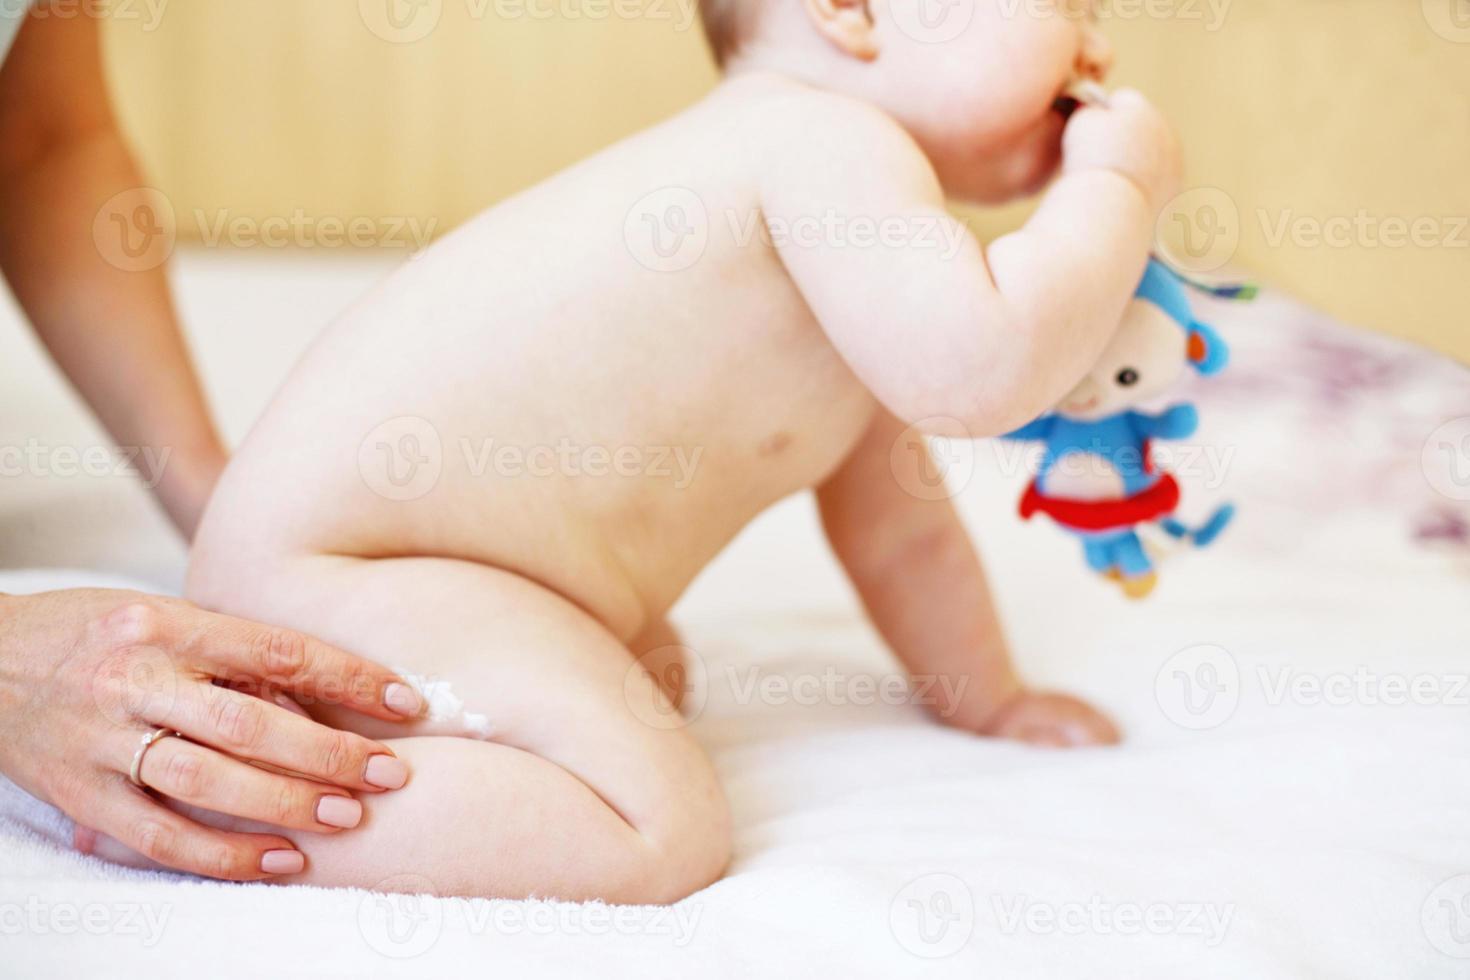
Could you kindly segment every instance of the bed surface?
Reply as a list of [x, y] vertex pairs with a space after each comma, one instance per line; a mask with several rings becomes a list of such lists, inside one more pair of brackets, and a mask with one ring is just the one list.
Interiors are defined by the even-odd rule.
[[[795, 498], [766, 513], [697, 582], [675, 614], [707, 675], [694, 732], [714, 756], [734, 808], [736, 855], [727, 878], [671, 910], [430, 899], [292, 887], [238, 886], [116, 869], [66, 850], [68, 822], [0, 780], [0, 937], [5, 975], [260, 976], [308, 970], [319, 976], [427, 975], [1105, 977], [1470, 977], [1470, 374], [1440, 358], [1336, 325], [1269, 292], [1254, 306], [1201, 305], [1235, 350], [1231, 371], [1192, 388], [1205, 422], [1194, 457], [1175, 456], [1190, 517], [1232, 498], [1242, 513], [1213, 550], [1166, 562], [1155, 597], [1136, 606], [1085, 574], [1074, 542], [1043, 522], [1020, 523], [1013, 507], [1027, 476], [1013, 451], [986, 444], [944, 446], [961, 505], [987, 557], [1022, 669], [1034, 682], [1084, 693], [1113, 713], [1127, 733], [1122, 749], [1053, 753], [982, 740], [933, 726], [913, 707], [877, 693], [894, 673], [822, 544], [809, 501]], [[99, 581], [178, 587], [183, 554], [133, 478], [62, 474], [54, 448], [106, 446], [6, 307], [0, 339], [7, 388], [0, 446], [50, 446], [49, 464], [8, 465], [0, 482], [0, 591], [26, 591]], [[182, 308], [231, 437], [240, 436], [311, 333], [386, 270], [383, 260], [184, 254], [177, 275]]]

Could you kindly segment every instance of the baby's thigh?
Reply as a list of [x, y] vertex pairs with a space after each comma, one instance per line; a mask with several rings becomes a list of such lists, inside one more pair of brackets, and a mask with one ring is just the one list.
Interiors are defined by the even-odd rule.
[[246, 608], [217, 593], [202, 598], [213, 607], [300, 630], [411, 676], [426, 693], [432, 712], [425, 720], [405, 725], [377, 721], [329, 704], [308, 704], [308, 711], [326, 723], [379, 739], [424, 736], [458, 736], [521, 749], [554, 763], [576, 776], [635, 828], [653, 830], [674, 814], [710, 824], [724, 824], [724, 804], [711, 765], [660, 688], [620, 641], [574, 604], [522, 576], [474, 563], [438, 558], [357, 559], [332, 556], [305, 556], [281, 560], [264, 582], [257, 575]]

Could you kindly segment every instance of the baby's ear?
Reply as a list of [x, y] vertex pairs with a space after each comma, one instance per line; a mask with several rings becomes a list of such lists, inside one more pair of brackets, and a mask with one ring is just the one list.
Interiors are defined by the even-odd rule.
[[1229, 349], [1221, 337], [1208, 325], [1196, 321], [1191, 323], [1189, 330], [1187, 354], [1189, 360], [1200, 375], [1213, 375], [1224, 369], [1229, 361]]
[[870, 12], [868, 0], [805, 0], [805, 8], [814, 26], [821, 35], [845, 54], [863, 61], [876, 60], [878, 53], [875, 25]]

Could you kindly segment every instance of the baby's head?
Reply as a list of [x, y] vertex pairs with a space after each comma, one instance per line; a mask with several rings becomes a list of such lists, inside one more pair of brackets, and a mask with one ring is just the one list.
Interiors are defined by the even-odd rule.
[[919, 143], [933, 163], [948, 194], [970, 201], [995, 202], [1038, 190], [1058, 166], [1063, 118], [1052, 106], [1075, 77], [1101, 79], [1111, 67], [1112, 53], [1091, 22], [1091, 0], [699, 0], [706, 30], [717, 58], [730, 73], [771, 70], [875, 104], [898, 120]]

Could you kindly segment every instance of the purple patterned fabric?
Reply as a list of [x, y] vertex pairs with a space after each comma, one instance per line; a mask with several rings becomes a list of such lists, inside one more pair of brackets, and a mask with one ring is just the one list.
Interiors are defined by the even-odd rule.
[[1233, 349], [1232, 365], [1217, 378], [1191, 379], [1179, 393], [1198, 404], [1205, 425], [1198, 445], [1215, 449], [1223, 460], [1217, 492], [1239, 502], [1248, 518], [1253, 507], [1264, 510], [1253, 539], [1258, 545], [1305, 532], [1315, 518], [1356, 511], [1395, 525], [1404, 538], [1424, 548], [1470, 551], [1470, 370], [1454, 360], [1404, 342], [1349, 328], [1269, 291], [1256, 302], [1240, 304], [1196, 298], [1197, 315], [1218, 328]]

